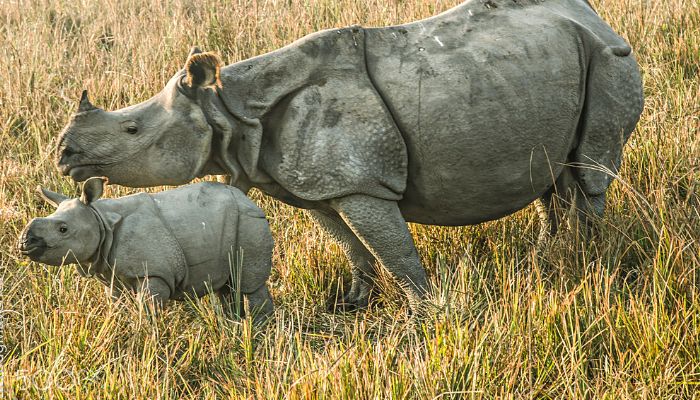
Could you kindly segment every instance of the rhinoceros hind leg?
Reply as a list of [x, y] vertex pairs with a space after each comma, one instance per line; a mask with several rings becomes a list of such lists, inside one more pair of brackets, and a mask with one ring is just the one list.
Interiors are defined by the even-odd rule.
[[[641, 79], [636, 61], [632, 56], [622, 57], [614, 55], [609, 47], [593, 55], [589, 68], [585, 103], [581, 118], [580, 139], [572, 160], [577, 164], [576, 179], [583, 193], [589, 200], [605, 193], [620, 165], [623, 147], [635, 128], [643, 108], [643, 96]], [[598, 203], [602, 200], [591, 200]], [[592, 206], [600, 208], [599, 204]]]
[[309, 213], [319, 226], [341, 246], [351, 265], [352, 279], [350, 289], [339, 299], [334, 296], [328, 301], [329, 311], [352, 311], [369, 306], [370, 295], [373, 291], [376, 274], [374, 268], [376, 261], [374, 257], [346, 224], [337, 213], [314, 210], [310, 210]]
[[592, 232], [592, 217], [602, 217], [605, 208], [606, 192], [620, 166], [623, 147], [635, 128], [643, 108], [642, 84], [638, 66], [632, 55], [621, 56], [616, 53], [614, 48], [604, 48], [593, 55], [589, 66], [585, 105], [583, 109], [579, 142], [573, 157], [576, 167], [576, 198], [575, 203], [578, 217], [579, 229], [585, 229], [587, 234]]
[[573, 202], [575, 186], [575, 177], [569, 166], [564, 168], [552, 186], [541, 198], [537, 205], [537, 209], [540, 219], [540, 231], [538, 239], [538, 247], [547, 243], [548, 239], [556, 235], [564, 217], [573, 206]]
[[266, 284], [251, 293], [244, 294], [247, 303], [246, 310], [247, 314], [252, 316], [254, 323], [257, 324], [263, 322], [272, 316], [274, 309], [273, 300]]
[[352, 195], [333, 200], [330, 204], [340, 215], [351, 230], [372, 254], [396, 280], [408, 297], [411, 308], [415, 311], [420, 311], [423, 300], [428, 291], [428, 285], [425, 271], [421, 264], [410, 232], [396, 202], [376, 198], [364, 195]]
[[538, 207], [541, 223], [541, 229], [537, 244], [541, 246], [546, 243], [548, 239], [557, 233], [566, 215], [569, 227], [587, 235], [592, 233], [594, 219], [603, 217], [605, 206], [606, 192], [598, 194], [590, 194], [586, 193], [576, 175], [570, 167], [565, 167], [556, 182], [540, 199]]
[[594, 232], [595, 225], [595, 221], [604, 215], [606, 200], [606, 192], [593, 195], [585, 193], [580, 186], [577, 186], [575, 200], [576, 214], [573, 216], [579, 232], [587, 236], [591, 236]]

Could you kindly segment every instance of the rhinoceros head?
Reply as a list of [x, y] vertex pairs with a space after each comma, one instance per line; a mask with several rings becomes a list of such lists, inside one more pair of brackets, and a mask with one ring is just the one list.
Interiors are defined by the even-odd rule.
[[117, 223], [121, 217], [113, 213], [108, 213], [105, 218], [109, 221], [101, 221], [95, 211], [90, 209], [90, 204], [102, 196], [104, 182], [103, 178], [92, 178], [87, 180], [83, 186], [83, 192], [80, 198], [71, 199], [66, 196], [43, 188], [39, 188], [39, 193], [45, 201], [57, 208], [53, 214], [42, 218], [35, 218], [24, 228], [19, 240], [19, 248], [21, 252], [32, 260], [51, 265], [57, 265], [89, 262], [96, 253], [101, 241], [101, 231], [100, 224], [108, 223], [112, 225]]
[[106, 176], [113, 183], [133, 187], [183, 184], [203, 174], [211, 149], [212, 131], [198, 102], [198, 93], [202, 90], [208, 90], [218, 84], [218, 73], [221, 60], [213, 53], [203, 53], [195, 48], [190, 54], [185, 67], [173, 76], [163, 90], [145, 102], [114, 111], [106, 111], [92, 105], [84, 91], [77, 111], [72, 117], [60, 136], [57, 157], [59, 168], [64, 175], [69, 175], [77, 182], [95, 176]]

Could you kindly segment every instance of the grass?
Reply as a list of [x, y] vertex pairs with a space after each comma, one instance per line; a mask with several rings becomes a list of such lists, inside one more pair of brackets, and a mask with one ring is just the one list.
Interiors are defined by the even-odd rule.
[[[320, 233], [302, 212], [253, 192], [253, 198], [267, 211], [276, 242], [271, 290], [278, 306], [274, 320], [264, 328], [224, 318], [215, 299], [171, 305], [158, 320], [149, 319], [135, 301], [108, 302], [99, 283], [78, 277], [72, 267], [54, 268], [25, 261], [14, 248], [17, 235], [30, 218], [51, 212], [33, 193], [38, 184], [70, 194], [77, 193], [76, 185], [59, 175], [51, 157], [57, 134], [75, 109], [81, 89], [88, 87], [93, 103], [112, 110], [153, 96], [182, 64], [191, 45], [218, 52], [230, 63], [268, 51], [318, 29], [355, 24], [386, 25], [430, 16], [458, 2], [409, 0], [203, 1], [180, 0], [103, 2], [61, 1], [0, 1], [0, 180], [0, 261], [2, 268], [2, 393], [5, 398], [87, 399], [92, 398], [418, 398], [700, 398], [700, 76], [700, 3], [694, 0], [635, 1], [593, 0], [602, 17], [632, 44], [643, 70], [647, 108], [626, 149], [620, 177], [611, 188], [607, 213], [596, 238], [585, 242], [569, 231], [562, 232], [543, 252], [535, 252], [538, 222], [532, 207], [498, 221], [462, 228], [411, 226], [421, 258], [431, 277], [440, 310], [422, 324], [412, 324], [404, 300], [393, 290], [385, 290], [380, 306], [355, 314], [336, 315], [325, 312], [324, 302], [349, 275], [349, 268], [339, 248]], [[131, 190], [112, 187], [109, 196], [125, 195]]]

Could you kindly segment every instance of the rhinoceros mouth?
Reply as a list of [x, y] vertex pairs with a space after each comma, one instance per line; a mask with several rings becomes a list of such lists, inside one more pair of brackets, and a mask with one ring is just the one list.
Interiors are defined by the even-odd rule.
[[45, 252], [55, 247], [49, 245], [44, 242], [44, 243], [35, 244], [31, 245], [21, 245], [19, 250], [23, 256], [28, 257], [32, 260], [37, 261], [43, 256]]
[[44, 245], [36, 245], [34, 246], [24, 247], [20, 249], [21, 254], [25, 255], [26, 256], [30, 256], [35, 253], [45, 251], [48, 247]]
[[85, 180], [96, 175], [101, 169], [108, 164], [80, 164], [82, 165], [62, 166], [61, 171], [64, 176], [69, 176], [78, 183]]
[[78, 165], [74, 164], [73, 165], [69, 164], [58, 164], [59, 169], [64, 176], [68, 176], [73, 169], [82, 167], [86, 166], [87, 167], [92, 167], [97, 165], [95, 164], [82, 164]]

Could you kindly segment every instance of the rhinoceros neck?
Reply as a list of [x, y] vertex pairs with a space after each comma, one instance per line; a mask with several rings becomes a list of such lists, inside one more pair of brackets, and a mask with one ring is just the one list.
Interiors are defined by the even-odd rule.
[[87, 206], [95, 217], [98, 226], [99, 236], [99, 242], [94, 254], [90, 257], [88, 261], [90, 265], [86, 271], [80, 267], [79, 268], [83, 270], [78, 272], [84, 275], [96, 275], [102, 277], [106, 275], [111, 275], [111, 271], [112, 269], [109, 263], [109, 257], [113, 241], [113, 228], [110, 227], [103, 215], [98, 209], [91, 205]]
[[111, 225], [105, 215], [109, 212], [118, 214], [123, 218], [137, 211], [140, 206], [143, 202], [143, 197], [149, 195], [145, 193], [140, 193], [115, 199], [102, 199], [88, 206], [97, 220], [100, 236], [99, 243], [95, 252], [89, 259], [90, 266], [87, 272], [90, 275], [95, 275], [102, 280], [111, 280], [113, 271], [111, 263], [111, 257], [116, 226]]
[[248, 180], [246, 172], [239, 162], [234, 152], [230, 150], [238, 147], [241, 140], [241, 119], [228, 109], [219, 95], [220, 90], [204, 90], [199, 95], [200, 107], [204, 114], [207, 121], [213, 132], [210, 150], [200, 176], [226, 174], [230, 175], [233, 182], [244, 182]]

